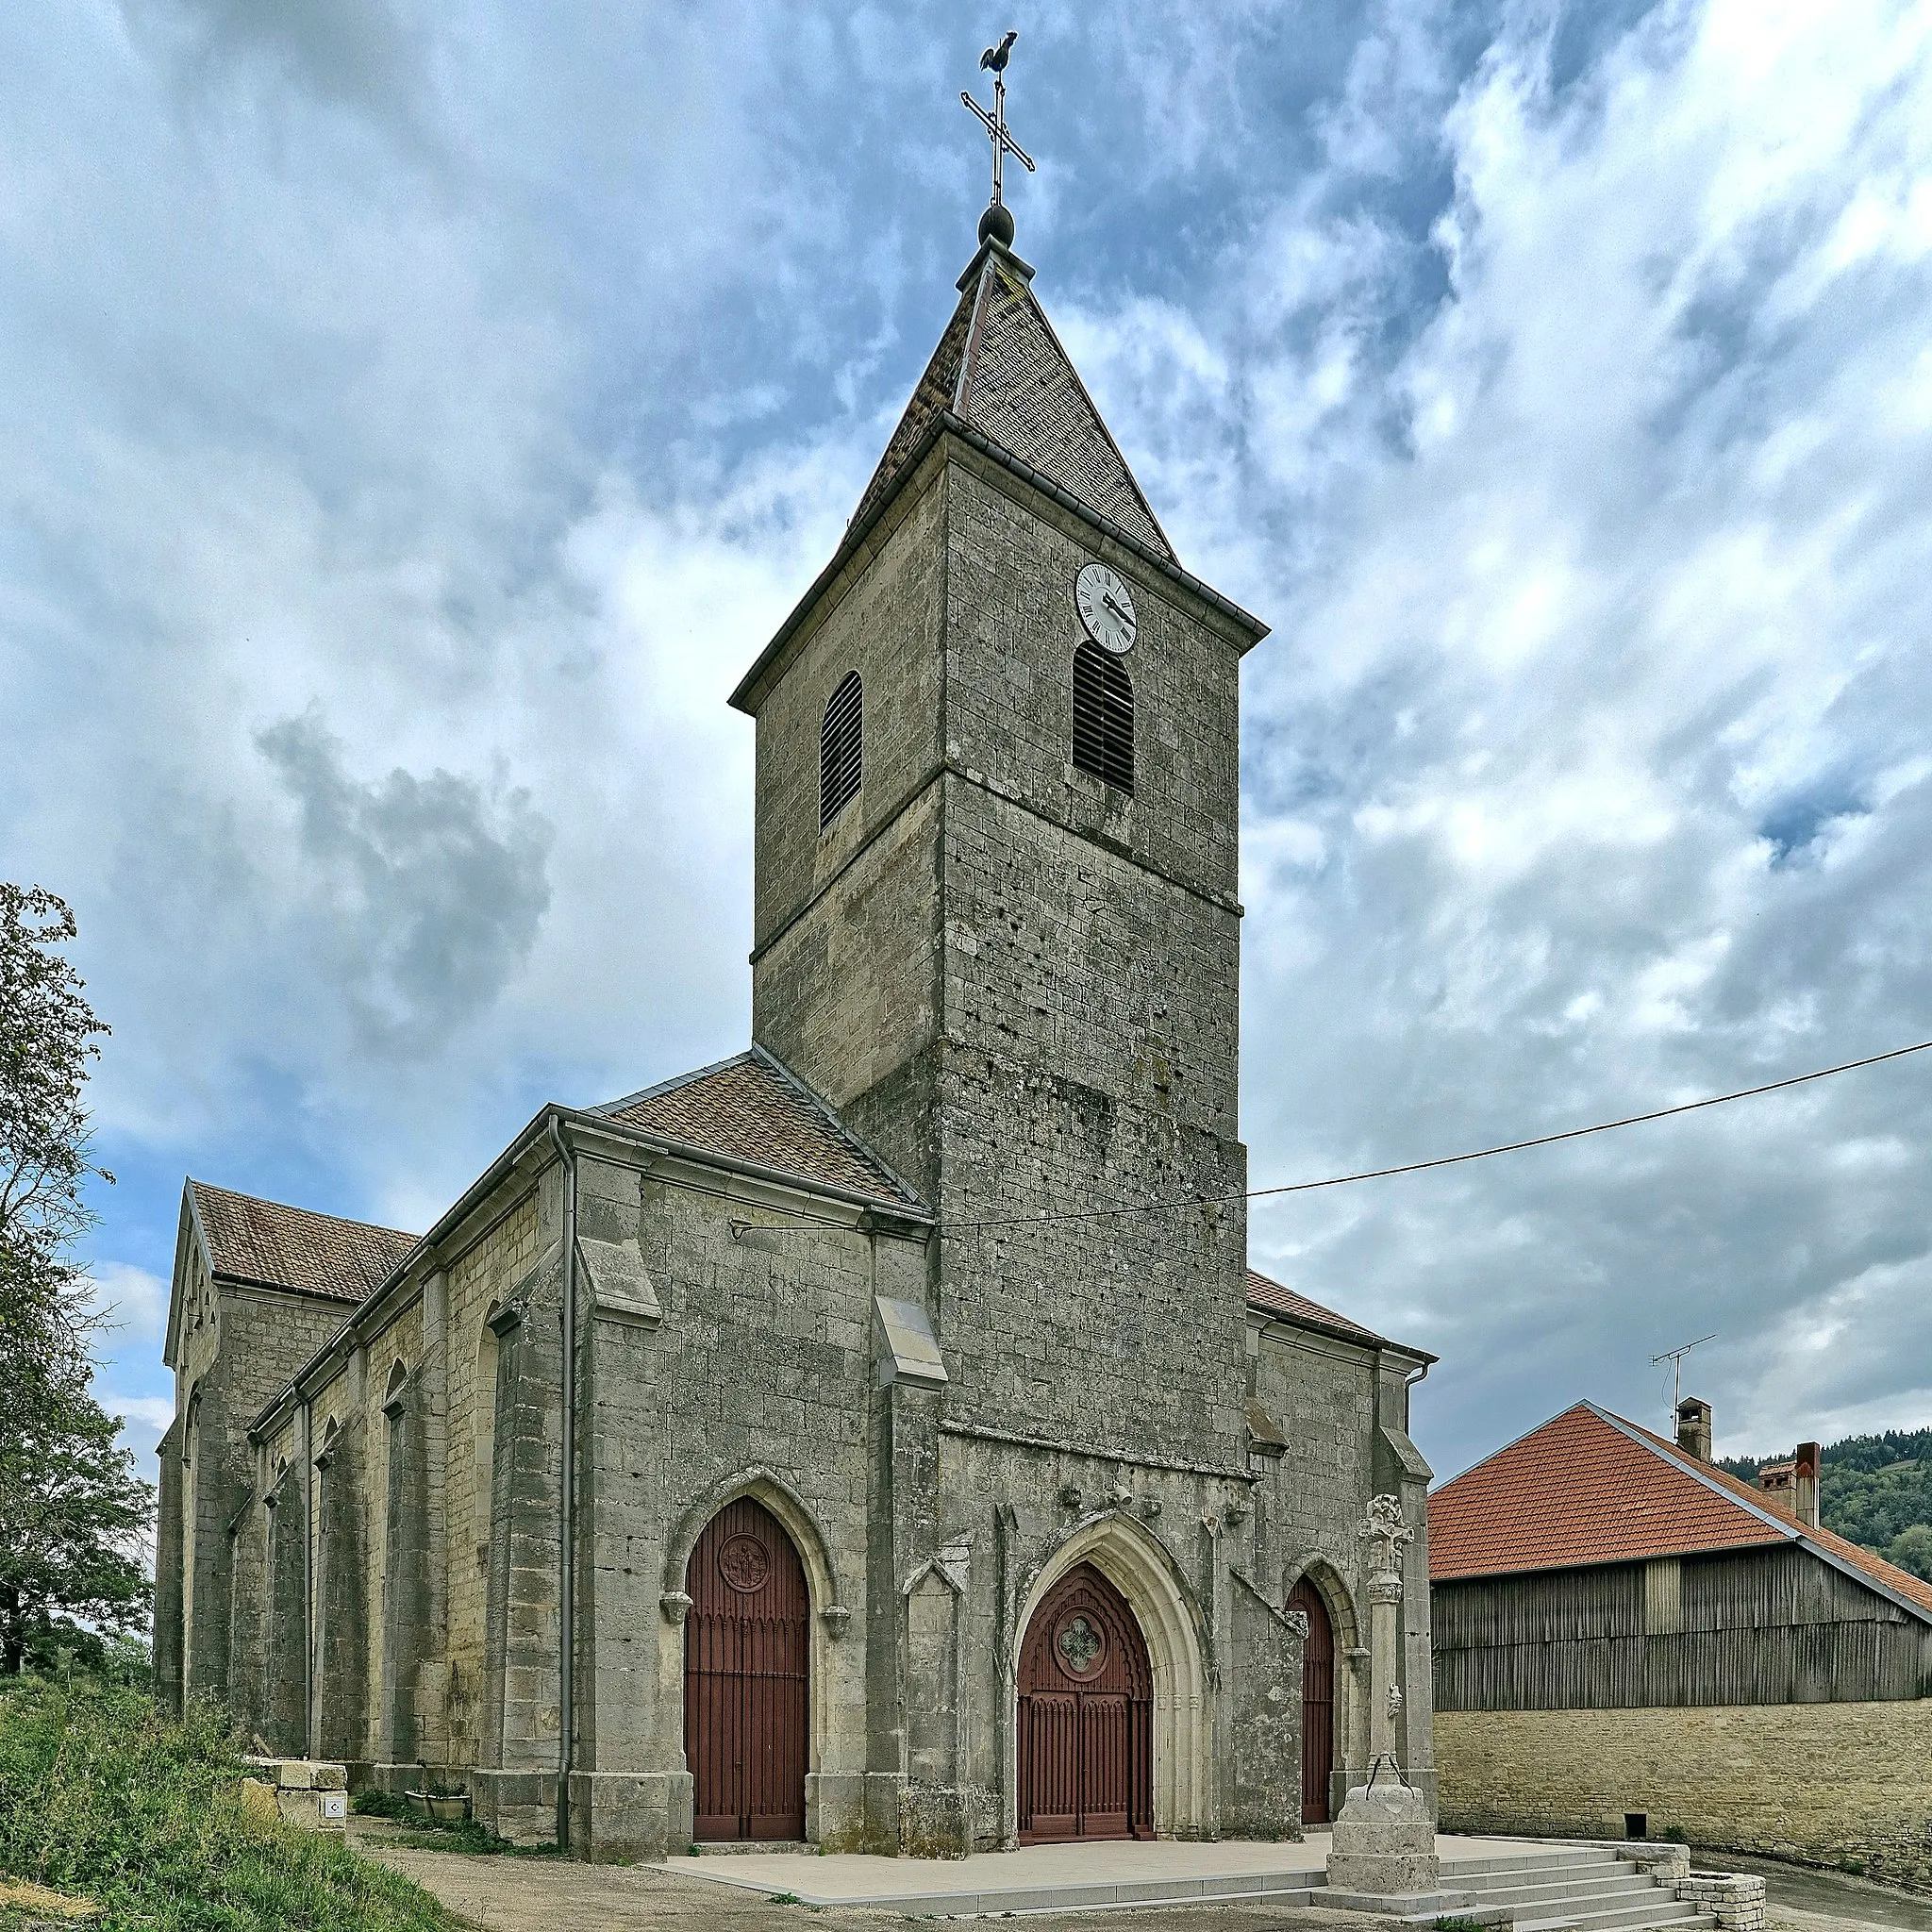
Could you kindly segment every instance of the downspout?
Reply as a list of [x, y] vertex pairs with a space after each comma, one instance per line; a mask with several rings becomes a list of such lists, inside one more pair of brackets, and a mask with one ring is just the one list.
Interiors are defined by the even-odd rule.
[[312, 1759], [319, 1750], [315, 1730], [315, 1678], [318, 1665], [314, 1596], [313, 1507], [314, 1466], [312, 1457], [312, 1405], [304, 1400], [300, 1408], [299, 1452], [303, 1474], [302, 1494], [302, 1551], [304, 1663], [303, 1750]]
[[562, 1460], [560, 1487], [559, 1669], [559, 1759], [556, 1808], [558, 1845], [566, 1852], [570, 1846], [570, 1783], [574, 1763], [574, 1740], [575, 1485], [577, 1446], [576, 1419], [576, 1170], [558, 1119], [553, 1113], [549, 1132], [561, 1164], [563, 1184], [562, 1366], [561, 1375]]

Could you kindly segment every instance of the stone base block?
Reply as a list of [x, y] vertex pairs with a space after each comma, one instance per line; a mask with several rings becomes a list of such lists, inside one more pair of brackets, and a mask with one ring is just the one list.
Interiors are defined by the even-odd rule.
[[[1409, 1767], [1404, 1774], [1409, 1784], [1424, 1798], [1428, 1815], [1433, 1822], [1439, 1818], [1439, 1773], [1434, 1767]], [[1335, 1818], [1340, 1816], [1351, 1792], [1365, 1786], [1369, 1774], [1361, 1770], [1335, 1771], [1330, 1779], [1330, 1817]], [[1380, 1782], [1387, 1783], [1386, 1770]]]
[[556, 1831], [556, 1772], [510, 1771], [477, 1769], [466, 1773], [472, 1794], [472, 1816], [500, 1837], [522, 1846], [554, 1842]]
[[1440, 1870], [1427, 1798], [1418, 1790], [1401, 1783], [1380, 1782], [1353, 1790], [1333, 1827], [1327, 1873], [1330, 1889], [1338, 1892], [1374, 1896], [1404, 1896], [1434, 1894], [1440, 1890]]
[[[1314, 1890], [1311, 1901], [1326, 1909], [1344, 1910], [1403, 1919], [1441, 1916], [1450, 1908], [1450, 1903], [1440, 1891], [1410, 1892], [1360, 1891], [1330, 1886]], [[1511, 1922], [1507, 1910], [1492, 1920], [1483, 1914], [1456, 1911], [1455, 1916], [1470, 1918], [1480, 1924]]]
[[1432, 1852], [1428, 1855], [1358, 1856], [1331, 1855], [1327, 1865], [1330, 1890], [1377, 1895], [1436, 1894], [1440, 1890], [1440, 1866]]
[[806, 1838], [826, 1853], [860, 1852], [866, 1849], [867, 1815], [866, 1774], [822, 1773], [808, 1774], [806, 1780]]
[[690, 1845], [691, 1776], [687, 1774], [591, 1772], [573, 1774], [570, 1781], [572, 1850], [591, 1862], [637, 1862], [684, 1853]]

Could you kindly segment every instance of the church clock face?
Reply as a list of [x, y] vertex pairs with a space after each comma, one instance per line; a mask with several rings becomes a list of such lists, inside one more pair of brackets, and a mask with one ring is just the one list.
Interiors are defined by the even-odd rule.
[[1074, 596], [1079, 617], [1089, 638], [1113, 656], [1124, 656], [1133, 646], [1137, 636], [1138, 621], [1131, 591], [1120, 575], [1098, 561], [1084, 564], [1075, 578]]

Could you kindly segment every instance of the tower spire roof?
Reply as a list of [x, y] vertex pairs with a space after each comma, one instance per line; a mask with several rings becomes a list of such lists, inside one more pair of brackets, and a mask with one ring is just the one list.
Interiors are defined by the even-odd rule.
[[857, 524], [891, 491], [901, 471], [942, 414], [962, 422], [1171, 562], [1176, 560], [1173, 548], [1032, 291], [1032, 269], [995, 237], [988, 237], [959, 280], [959, 301], [853, 516]]

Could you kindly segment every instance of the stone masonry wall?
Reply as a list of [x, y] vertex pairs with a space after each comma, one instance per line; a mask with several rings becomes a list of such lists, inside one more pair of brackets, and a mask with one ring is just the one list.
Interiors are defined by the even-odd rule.
[[[682, 1844], [691, 1826], [682, 1724], [683, 1629], [665, 1601], [686, 1591], [681, 1557], [724, 1498], [757, 1470], [775, 1473], [788, 1495], [762, 1497], [794, 1534], [813, 1590], [809, 1822], [826, 1845], [856, 1847], [864, 1835], [864, 1778], [869, 1767], [864, 1683], [870, 1394], [874, 1382], [874, 1240], [855, 1229], [806, 1227], [720, 1195], [584, 1159], [578, 1195], [581, 1224], [598, 1240], [636, 1239], [663, 1313], [658, 1326], [601, 1318], [588, 1324], [590, 1354], [586, 1546], [591, 1586], [579, 1668], [588, 1718], [577, 1758], [589, 1783], [591, 1831], [606, 1850]], [[909, 1250], [910, 1274], [885, 1254], [886, 1292], [920, 1293], [919, 1247], [880, 1238], [881, 1250]], [[732, 1220], [754, 1224], [734, 1236]]]
[[[1078, 632], [1072, 590], [1077, 570], [1106, 541], [1028, 491], [1024, 501], [961, 458], [948, 471], [947, 741], [942, 866], [944, 1038], [941, 1050], [941, 1212], [963, 1232], [941, 1246], [941, 1341], [957, 1364], [947, 1412], [1228, 1465], [1243, 1444], [1245, 1157], [1237, 1133], [1239, 910], [1234, 901], [1238, 655], [1232, 642], [1180, 608], [1144, 564], [1108, 555], [1133, 584], [1141, 627], [1127, 666], [1136, 682], [1137, 787], [1130, 801], [1071, 766], [1071, 664]], [[1221, 1206], [1096, 1220], [1056, 1219], [1108, 1204], [1206, 1197]], [[966, 1223], [1048, 1218], [968, 1235]]]
[[[822, 1094], [916, 1187], [929, 1191], [935, 1178], [929, 1097], [903, 1091], [902, 1070], [929, 1044], [936, 1025], [937, 797], [942, 705], [939, 647], [944, 490], [938, 481], [907, 489], [864, 573], [819, 621], [759, 711], [758, 728], [753, 1036]], [[822, 833], [819, 822], [819, 733], [826, 699], [853, 670], [863, 685], [863, 781], [858, 794]]]
[[1435, 1722], [1443, 1830], [1621, 1838], [1626, 1812], [1646, 1813], [1650, 1837], [1680, 1828], [1699, 1851], [1740, 1851], [1837, 1866], [1920, 1890], [1932, 1890], [1932, 1700], [1871, 1703], [1508, 1712], [1438, 1712]]

